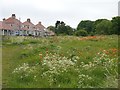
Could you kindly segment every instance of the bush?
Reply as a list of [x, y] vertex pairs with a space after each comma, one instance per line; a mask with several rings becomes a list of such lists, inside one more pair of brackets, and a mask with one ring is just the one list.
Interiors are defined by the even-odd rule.
[[93, 36], [95, 35], [95, 32], [91, 32], [90, 35]]
[[88, 35], [87, 31], [83, 30], [79, 30], [75, 32], [75, 35], [78, 36], [87, 36]]

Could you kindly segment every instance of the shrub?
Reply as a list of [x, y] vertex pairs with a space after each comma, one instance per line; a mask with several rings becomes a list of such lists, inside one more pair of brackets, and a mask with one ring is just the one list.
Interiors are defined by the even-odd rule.
[[91, 32], [90, 35], [93, 36], [95, 35], [95, 32]]
[[87, 36], [88, 35], [87, 31], [83, 30], [80, 30], [76, 31], [75, 35], [78, 36]]

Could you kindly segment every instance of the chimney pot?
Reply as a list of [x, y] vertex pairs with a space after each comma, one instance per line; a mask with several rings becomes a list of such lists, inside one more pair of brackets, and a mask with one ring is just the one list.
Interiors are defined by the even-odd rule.
[[41, 24], [41, 22], [38, 23]]
[[6, 18], [3, 18], [3, 22], [5, 19]]
[[16, 18], [15, 14], [12, 14], [12, 18]]
[[31, 22], [30, 18], [28, 18], [27, 21], [30, 22]]

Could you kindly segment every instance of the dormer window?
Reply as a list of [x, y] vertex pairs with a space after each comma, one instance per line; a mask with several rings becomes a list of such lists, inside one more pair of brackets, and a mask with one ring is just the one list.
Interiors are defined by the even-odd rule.
[[29, 29], [29, 26], [26, 27]]
[[14, 26], [12, 24], [9, 26]]

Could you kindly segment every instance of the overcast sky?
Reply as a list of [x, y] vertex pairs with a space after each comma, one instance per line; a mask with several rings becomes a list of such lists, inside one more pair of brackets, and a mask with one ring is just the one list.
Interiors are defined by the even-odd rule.
[[115, 16], [118, 16], [118, 1], [120, 0], [0, 0], [0, 22], [3, 18], [7, 18], [9, 17], [14, 13], [19, 20], [20, 17], [22, 22], [26, 21], [27, 18], [30, 18], [32, 23], [37, 24], [40, 20], [45, 27], [52, 25], [54, 25], [57, 20], [64, 21], [66, 24], [71, 26], [72, 27], [76, 28], [78, 24], [81, 20], [94, 20], [102, 18], [110, 19]]

